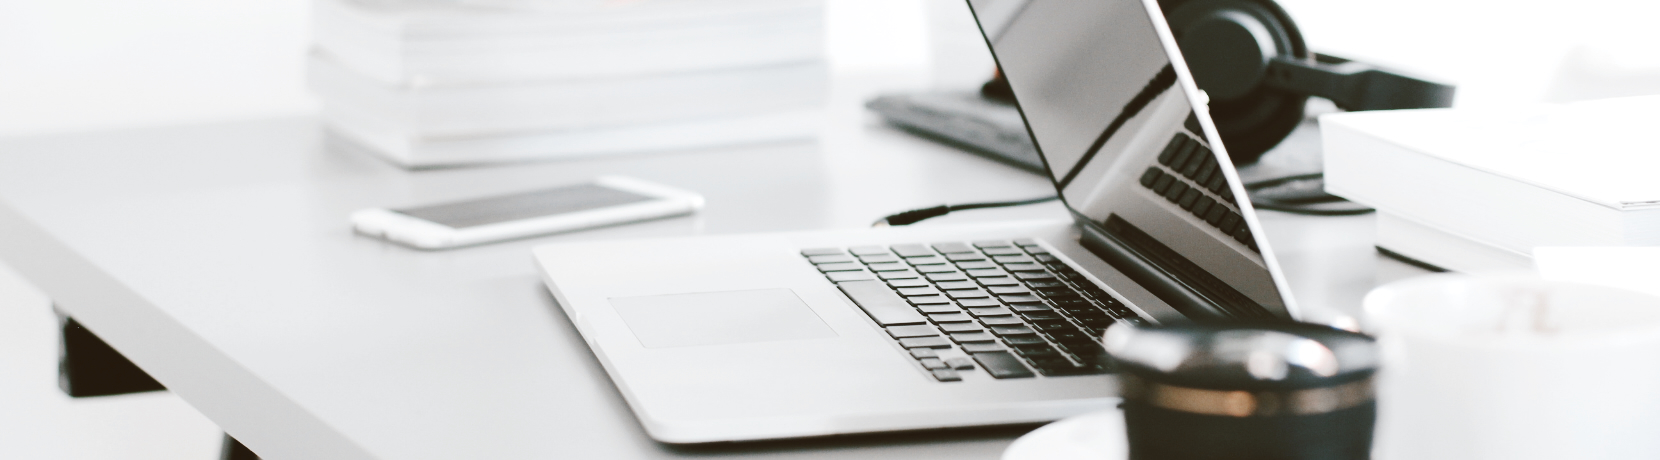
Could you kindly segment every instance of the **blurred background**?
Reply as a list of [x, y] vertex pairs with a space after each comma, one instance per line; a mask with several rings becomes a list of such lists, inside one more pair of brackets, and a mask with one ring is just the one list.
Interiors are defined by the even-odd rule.
[[[320, 105], [306, 85], [307, 51], [312, 42], [312, 0], [0, 0], [0, 137], [318, 113]], [[1457, 107], [1488, 107], [1660, 93], [1660, 29], [1650, 23], [1660, 15], [1660, 3], [1629, 0], [1523, 1], [1461, 0], [1281, 0], [1316, 51], [1360, 59], [1458, 84]], [[162, 392], [72, 401], [55, 388], [56, 333], [48, 302], [7, 268], [0, 269], [0, 458], [82, 459], [208, 459], [219, 454], [218, 429], [179, 400]], [[975, 87], [989, 76], [991, 63], [961, 2], [950, 0], [826, 0], [823, 45], [832, 85], [851, 79], [879, 83], [885, 90]]]

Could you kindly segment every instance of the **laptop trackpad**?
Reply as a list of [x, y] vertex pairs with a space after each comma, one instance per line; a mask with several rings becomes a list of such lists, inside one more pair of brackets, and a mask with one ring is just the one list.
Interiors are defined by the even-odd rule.
[[648, 348], [659, 348], [836, 337], [836, 333], [788, 288], [613, 298], [608, 300], [641, 343]]

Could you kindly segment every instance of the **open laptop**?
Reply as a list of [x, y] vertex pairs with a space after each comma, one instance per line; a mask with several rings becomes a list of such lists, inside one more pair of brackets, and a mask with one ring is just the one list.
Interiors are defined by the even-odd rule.
[[651, 437], [668, 443], [699, 443], [1047, 421], [1115, 406], [1117, 388], [1101, 358], [1100, 334], [1109, 324], [1184, 321], [1276, 321], [1298, 316], [1266, 240], [1218, 138], [1154, 0], [1050, 1], [970, 0], [1007, 78], [1057, 189], [1075, 218], [1074, 222], [950, 225], [550, 244], [533, 250], [551, 292], [592, 349]]

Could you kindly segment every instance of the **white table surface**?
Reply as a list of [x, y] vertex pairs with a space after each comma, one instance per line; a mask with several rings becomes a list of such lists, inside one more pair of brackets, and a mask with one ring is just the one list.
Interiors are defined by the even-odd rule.
[[[887, 213], [937, 204], [1018, 199], [1053, 193], [1048, 179], [886, 128], [859, 107], [870, 92], [856, 82], [840, 82], [833, 92], [824, 135], [817, 141], [684, 152], [615, 156], [515, 165], [408, 172], [371, 157], [337, 148], [309, 117], [13, 139], [0, 142], [0, 255], [72, 315], [240, 441], [267, 459], [646, 458], [713, 457], [774, 458], [996, 458], [1027, 426], [687, 447], [655, 443], [645, 436], [587, 347], [539, 283], [528, 248], [549, 241], [860, 227]], [[603, 174], [624, 174], [698, 191], [708, 198], [708, 207], [693, 217], [439, 252], [416, 251], [352, 234], [345, 216], [358, 208], [417, 204], [575, 182]], [[1265, 224], [1301, 303], [1352, 312], [1375, 283], [1421, 272], [1375, 255], [1371, 216], [1316, 218], [1264, 212]], [[1063, 207], [1053, 204], [965, 213], [918, 225], [1017, 218], [1065, 218]], [[1309, 149], [1313, 144], [1298, 140], [1284, 149]]]

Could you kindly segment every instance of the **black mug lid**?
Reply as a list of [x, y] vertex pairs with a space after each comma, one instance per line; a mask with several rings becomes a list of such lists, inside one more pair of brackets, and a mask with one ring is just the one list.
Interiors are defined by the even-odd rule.
[[1105, 348], [1121, 370], [1149, 381], [1193, 388], [1264, 391], [1301, 389], [1340, 385], [1369, 377], [1375, 373], [1379, 359], [1375, 341], [1369, 336], [1317, 324], [1295, 323], [1209, 325], [1203, 324], [1139, 327], [1119, 322], [1105, 332]]

